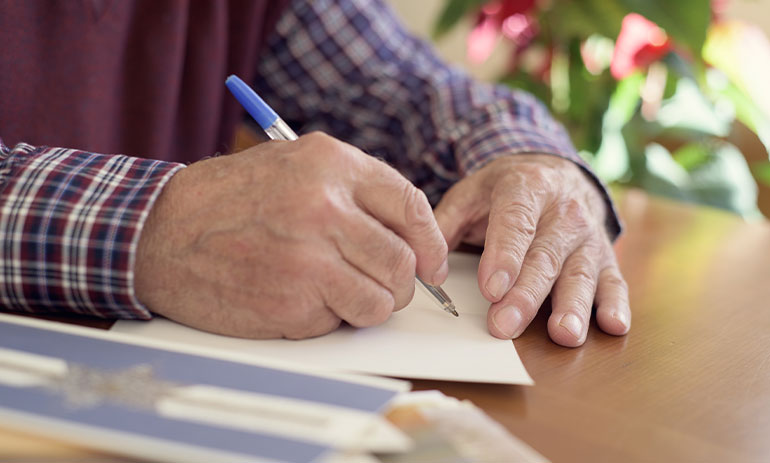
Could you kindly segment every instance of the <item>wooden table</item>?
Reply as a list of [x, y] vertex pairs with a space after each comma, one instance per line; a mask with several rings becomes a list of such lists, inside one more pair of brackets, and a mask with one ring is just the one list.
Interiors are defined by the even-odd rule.
[[[617, 200], [627, 230], [616, 246], [621, 265], [631, 290], [632, 330], [626, 337], [607, 336], [593, 326], [584, 347], [573, 349], [558, 347], [548, 339], [546, 329], [547, 307], [515, 345], [536, 383], [534, 387], [504, 386], [415, 380], [415, 389], [439, 389], [451, 396], [470, 399], [515, 434], [555, 463], [606, 462], [770, 462], [770, 224], [749, 224], [723, 212], [656, 199], [634, 190], [618, 193]], [[57, 444], [47, 443], [46, 455], [57, 455]], [[79, 451], [66, 448], [67, 457]]]
[[724, 212], [656, 199], [638, 191], [627, 191], [616, 196], [627, 229], [615, 248], [630, 289], [633, 318], [630, 334], [617, 338], [601, 333], [594, 323], [583, 348], [562, 348], [547, 340], [547, 309], [514, 344], [537, 385], [533, 387], [514, 387], [417, 381], [416, 389], [439, 388], [446, 394], [472, 400], [519, 437], [555, 463], [606, 462], [770, 462], [770, 224], [749, 224]]

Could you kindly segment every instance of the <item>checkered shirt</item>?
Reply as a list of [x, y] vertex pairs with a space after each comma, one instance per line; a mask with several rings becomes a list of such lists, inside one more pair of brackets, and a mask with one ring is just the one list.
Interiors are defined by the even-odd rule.
[[[552, 119], [546, 108], [529, 94], [471, 80], [464, 72], [450, 67], [437, 58], [429, 45], [406, 32], [386, 5], [377, 0], [294, 0], [283, 14], [260, 60], [254, 87], [291, 125], [303, 132], [322, 129], [392, 164], [425, 192], [434, 205], [449, 186], [496, 158], [519, 153], [540, 153], [564, 157], [579, 164], [607, 197], [606, 192], [576, 153], [564, 129]], [[70, 149], [27, 145], [5, 146], [0, 142], [0, 308], [13, 311], [74, 313], [109, 318], [151, 318], [150, 312], [138, 301], [133, 288], [135, 256], [142, 226], [164, 184], [184, 165], [118, 155], [105, 155]], [[620, 230], [613, 211], [607, 226], [613, 238]]]

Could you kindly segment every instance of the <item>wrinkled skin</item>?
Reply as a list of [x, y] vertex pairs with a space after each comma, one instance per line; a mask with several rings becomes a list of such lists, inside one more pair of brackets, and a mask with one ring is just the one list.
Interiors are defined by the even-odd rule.
[[605, 226], [606, 206], [598, 188], [572, 161], [548, 155], [516, 155], [496, 160], [454, 185], [444, 196], [434, 212], [451, 249], [462, 241], [484, 246], [478, 273], [479, 289], [491, 304], [487, 319], [490, 333], [499, 338], [516, 338], [525, 330], [548, 295], [552, 295], [552, 311], [548, 323], [549, 336], [558, 344], [574, 347], [584, 344], [594, 301], [599, 328], [610, 334], [623, 335], [629, 330], [631, 318], [627, 286], [621, 275]]
[[383, 323], [393, 311], [405, 307], [413, 296], [415, 274], [433, 284], [442, 284], [448, 274], [447, 250], [462, 241], [486, 245], [479, 270], [479, 287], [490, 303], [489, 330], [496, 337], [511, 338], [521, 334], [553, 287], [553, 313], [548, 325], [552, 340], [565, 346], [583, 344], [595, 297], [599, 327], [610, 334], [623, 335], [630, 326], [627, 292], [604, 227], [605, 205], [596, 187], [573, 163], [548, 155], [518, 155], [496, 160], [450, 188], [434, 212], [423, 193], [390, 167], [347, 144], [317, 132], [292, 142], [268, 142], [239, 153], [198, 162], [173, 176], [151, 210], [140, 239], [135, 266], [135, 288], [138, 299], [156, 313], [197, 328], [227, 335], [255, 338], [307, 338], [333, 331], [343, 320], [358, 328]]
[[335, 329], [343, 319], [357, 328], [378, 324], [387, 319], [393, 311], [405, 307], [413, 296], [415, 272], [427, 281], [440, 285], [448, 274], [447, 247], [425, 195], [392, 168], [349, 145], [317, 132], [293, 142], [268, 142], [234, 155], [215, 158], [191, 165], [173, 176], [156, 202], [144, 228], [137, 253], [135, 285], [137, 297], [154, 312], [196, 328], [228, 335], [256, 338], [303, 338], [321, 335]]

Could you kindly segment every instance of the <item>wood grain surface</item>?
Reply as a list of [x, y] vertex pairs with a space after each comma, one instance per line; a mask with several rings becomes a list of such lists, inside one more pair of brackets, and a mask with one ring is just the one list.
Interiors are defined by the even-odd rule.
[[544, 307], [535, 322], [514, 344], [537, 385], [522, 387], [416, 381], [415, 389], [438, 388], [450, 395], [471, 400], [554, 463], [607, 462], [770, 462], [770, 224], [746, 223], [734, 216], [715, 210], [662, 200], [634, 190], [617, 193], [617, 201], [626, 229], [615, 248], [630, 289], [633, 316], [631, 332], [623, 338], [606, 335], [593, 324], [584, 347], [573, 349], [560, 347], [548, 340], [546, 326], [548, 307]]

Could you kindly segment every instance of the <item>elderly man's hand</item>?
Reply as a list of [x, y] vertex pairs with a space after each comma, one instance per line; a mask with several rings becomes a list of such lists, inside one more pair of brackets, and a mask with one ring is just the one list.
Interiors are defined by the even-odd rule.
[[570, 347], [582, 345], [585, 341], [594, 301], [597, 307], [597, 321], [600, 328], [613, 335], [623, 335], [629, 330], [631, 318], [627, 287], [619, 270], [605, 227], [606, 206], [597, 188], [574, 163], [556, 156], [540, 155], [514, 155], [496, 160], [454, 185], [445, 195], [434, 212], [451, 250], [462, 241], [485, 246], [478, 271], [479, 288], [486, 299], [492, 303], [488, 315], [488, 328], [494, 336], [507, 339], [519, 337], [534, 317], [548, 294], [552, 292], [552, 313], [548, 322], [548, 333], [556, 343]]
[[174, 175], [155, 204], [141, 235], [136, 261], [135, 286], [138, 299], [155, 312], [194, 327], [223, 334], [259, 338], [283, 337], [300, 338], [320, 335], [335, 329], [342, 319], [355, 326], [371, 326], [386, 320], [393, 311], [406, 306], [413, 296], [415, 273], [430, 283], [441, 284], [448, 274], [447, 247], [425, 195], [389, 166], [344, 143], [317, 132], [291, 142], [268, 142], [240, 153], [199, 162]]

